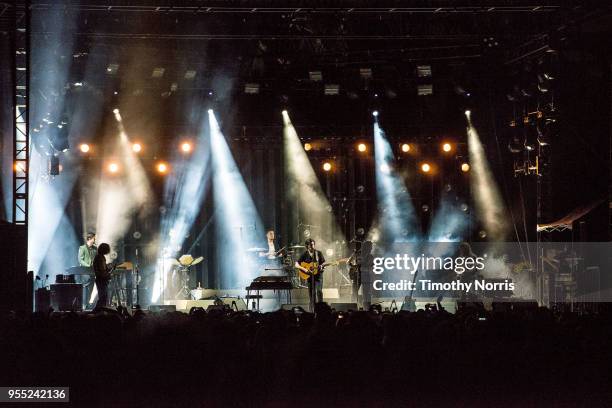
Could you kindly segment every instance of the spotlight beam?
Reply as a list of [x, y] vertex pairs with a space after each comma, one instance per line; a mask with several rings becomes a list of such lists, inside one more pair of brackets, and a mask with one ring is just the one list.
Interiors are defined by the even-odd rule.
[[471, 114], [466, 111], [466, 115], [468, 122], [468, 127], [467, 132], [468, 140], [469, 162], [471, 175], [470, 179], [478, 217], [482, 220], [484, 226], [492, 241], [503, 241], [507, 235], [509, 227], [506, 218], [505, 206], [486, 157], [485, 151], [478, 134], [471, 121]]
[[[344, 235], [338, 225], [327, 197], [322, 188], [316, 173], [303, 147], [296, 130], [290, 119], [288, 112], [283, 111], [283, 128], [284, 152], [286, 167], [286, 173], [287, 199], [291, 202], [296, 203], [289, 227], [290, 231], [298, 231], [300, 223], [317, 226], [312, 232], [318, 248], [324, 251], [332, 246], [332, 243], [345, 241]], [[306, 237], [300, 236], [293, 236], [294, 241], [300, 242]]]
[[226, 288], [244, 287], [257, 275], [257, 271], [248, 265], [245, 255], [246, 249], [259, 243], [264, 240], [264, 231], [262, 222], [254, 203], [219, 125], [214, 112], [209, 109], [208, 114], [209, 119], [212, 156], [213, 195], [216, 212], [216, 223], [218, 238], [217, 255], [221, 287]]
[[172, 255], [181, 249], [200, 211], [203, 199], [210, 185], [210, 143], [208, 143], [207, 127], [208, 117], [202, 120], [195, 150], [186, 160], [185, 155], [185, 149], [181, 148], [181, 152], [176, 152], [171, 166], [173, 170], [166, 178], [164, 186], [164, 205], [168, 211], [162, 216], [158, 248], [160, 250], [155, 254], [157, 258], [162, 260], [158, 266], [152, 294], [152, 302], [157, 302], [161, 294], [162, 287], [160, 278], [165, 265], [163, 261], [164, 256]]
[[133, 220], [133, 215], [147, 203], [152, 201], [152, 192], [150, 182], [143, 167], [134, 150], [123, 125], [123, 120], [118, 109], [113, 111], [118, 126], [119, 136], [116, 147], [119, 151], [121, 158], [118, 169], [128, 169], [119, 176], [107, 176], [103, 169], [99, 185], [96, 230], [98, 242], [116, 243], [129, 229]]
[[416, 215], [412, 204], [410, 195], [401, 177], [393, 168], [394, 157], [391, 146], [376, 119], [374, 125], [374, 149], [377, 193], [379, 210], [378, 215], [378, 228], [384, 242], [412, 242], [418, 239]]

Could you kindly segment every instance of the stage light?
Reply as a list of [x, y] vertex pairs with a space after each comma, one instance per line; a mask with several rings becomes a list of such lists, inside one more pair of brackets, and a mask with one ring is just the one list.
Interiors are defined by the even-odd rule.
[[406, 143], [405, 143], [401, 145], [401, 150], [406, 153], [410, 151], [411, 149], [410, 145]]
[[180, 147], [181, 147], [181, 151], [184, 153], [188, 153], [191, 152], [192, 148], [191, 144], [188, 142], [183, 142]]
[[421, 170], [425, 173], [429, 173], [431, 170], [431, 166], [427, 163], [423, 163], [421, 166]]
[[113, 108], [113, 112], [115, 115], [119, 113], [119, 109], [115, 108], [114, 110]]
[[340, 87], [338, 84], [326, 84], [324, 87], [324, 94], [330, 96], [335, 95], [339, 95], [339, 91]]
[[312, 145], [309, 143], [305, 143], [304, 145], [304, 149], [305, 151], [309, 151], [312, 150]]
[[381, 163], [379, 167], [380, 171], [384, 174], [390, 174], [391, 170], [390, 165], [386, 163]]
[[14, 166], [14, 171], [18, 173], [24, 173], [25, 171], [23, 164], [19, 163], [15, 163]]
[[417, 95], [420, 96], [425, 96], [432, 95], [433, 93], [433, 84], [421, 84], [417, 85]]
[[213, 114], [213, 110], [212, 109], [208, 109], [208, 111], [206, 111], [210, 114]]
[[88, 153], [90, 150], [90, 146], [88, 144], [84, 143], [82, 144], [81, 144], [79, 148], [82, 153]]
[[107, 168], [110, 173], [117, 173], [119, 170], [119, 164], [115, 162], [112, 162], [108, 164]]
[[281, 114], [284, 115], [282, 116], [288, 115], [288, 111], [286, 110], [282, 110]]
[[156, 168], [157, 172], [161, 174], [166, 174], [168, 171], [168, 165], [164, 162], [159, 162], [158, 164], [157, 162]]
[[142, 151], [142, 145], [138, 143], [134, 143], [133, 145], [132, 143], [132, 148], [133, 152], [138, 153]]
[[442, 146], [442, 150], [445, 152], [450, 152], [452, 149], [452, 145], [449, 143], [444, 143]]
[[461, 171], [464, 172], [468, 172], [470, 169], [470, 167], [468, 163], [462, 163], [461, 167]]
[[465, 115], [469, 118], [471, 114], [471, 111], [470, 110], [466, 110], [465, 113]]
[[320, 71], [309, 71], [309, 76], [310, 80], [314, 82], [318, 82], [322, 81], [322, 72]]
[[244, 89], [245, 94], [259, 94], [260, 89], [260, 85], [257, 83], [246, 83]]
[[359, 143], [358, 146], [358, 151], [361, 152], [366, 152], [367, 150], [367, 145], [363, 143]]
[[374, 117], [378, 117], [379, 113], [377, 110], [374, 110], [372, 113], [372, 114]]
[[325, 162], [323, 165], [323, 170], [327, 172], [329, 172], [332, 168], [332, 164], [329, 162]]
[[332, 248], [328, 248], [327, 250], [326, 248], [326, 254], [328, 257], [332, 257], [334, 254], [334, 250]]

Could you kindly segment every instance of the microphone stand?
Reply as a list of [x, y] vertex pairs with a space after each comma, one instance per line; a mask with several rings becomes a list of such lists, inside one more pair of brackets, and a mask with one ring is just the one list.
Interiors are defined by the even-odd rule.
[[140, 309], [139, 298], [139, 285], [140, 281], [139, 266], [139, 259], [138, 248], [136, 248], [135, 251], [135, 263], [134, 270], [136, 273], [136, 287], [135, 302], [135, 306]]

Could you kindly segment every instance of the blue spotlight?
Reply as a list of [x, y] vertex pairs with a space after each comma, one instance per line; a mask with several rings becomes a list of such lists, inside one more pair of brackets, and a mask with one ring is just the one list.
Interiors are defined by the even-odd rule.
[[418, 239], [415, 213], [411, 201], [410, 195], [401, 177], [393, 169], [394, 156], [391, 147], [378, 123], [374, 122], [374, 143], [376, 170], [376, 181], [379, 206], [384, 211], [379, 211], [379, 228], [382, 242], [412, 242]]
[[248, 265], [246, 257], [246, 249], [262, 241], [264, 232], [262, 223], [251, 196], [213, 112], [209, 110], [209, 119], [211, 136], [212, 170], [216, 224], [218, 237], [217, 244], [217, 254], [219, 275], [219, 281], [222, 288], [234, 288], [246, 286], [258, 273], [253, 267]]

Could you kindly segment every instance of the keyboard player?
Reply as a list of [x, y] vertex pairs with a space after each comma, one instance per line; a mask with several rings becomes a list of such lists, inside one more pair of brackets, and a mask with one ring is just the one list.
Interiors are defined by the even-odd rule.
[[95, 246], [96, 237], [95, 233], [89, 232], [86, 236], [85, 244], [79, 247], [78, 254], [78, 260], [80, 268], [87, 268], [90, 275], [92, 277], [87, 285], [86, 298], [85, 298], [90, 305], [94, 300], [92, 294], [94, 288], [93, 269], [92, 270], [93, 261], [98, 251], [96, 244]]

